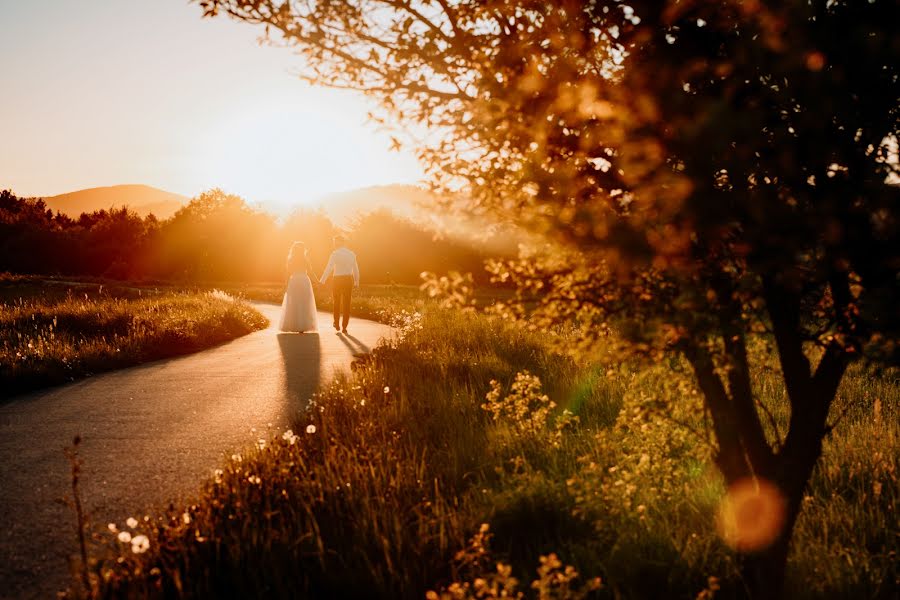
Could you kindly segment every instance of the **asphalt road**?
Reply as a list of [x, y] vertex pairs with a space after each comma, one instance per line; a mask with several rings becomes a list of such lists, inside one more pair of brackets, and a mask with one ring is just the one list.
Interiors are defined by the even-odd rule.
[[[77, 383], [22, 396], [0, 405], [0, 599], [51, 598], [69, 582], [68, 557], [76, 552], [74, 511], [57, 502], [71, 491], [70, 466], [62, 451], [78, 433], [83, 439], [80, 452], [83, 459], [82, 494], [93, 523], [123, 522], [129, 516], [140, 517], [152, 507], [164, 507], [171, 501], [190, 497], [225, 457], [267, 435], [267, 430], [284, 431], [312, 394], [339, 369], [348, 369], [354, 355], [365, 353], [391, 331], [386, 325], [359, 319], [351, 321], [349, 335], [337, 334], [331, 326], [331, 315], [319, 312], [319, 333], [281, 334], [274, 326], [200, 353], [99, 375]], [[268, 304], [253, 305], [274, 323], [280, 307]]]

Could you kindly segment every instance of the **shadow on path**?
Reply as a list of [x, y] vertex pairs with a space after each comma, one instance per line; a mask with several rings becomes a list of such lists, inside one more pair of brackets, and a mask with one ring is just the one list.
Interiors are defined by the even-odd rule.
[[289, 422], [293, 421], [306, 407], [312, 395], [318, 391], [320, 383], [321, 361], [320, 339], [318, 333], [278, 333], [277, 338], [284, 366], [284, 385], [286, 401], [285, 410]]
[[371, 353], [371, 349], [357, 338], [347, 333], [339, 333], [338, 337], [351, 352], [355, 356]]
[[277, 334], [280, 305], [252, 303], [272, 324], [269, 328], [198, 353], [104, 373], [73, 384], [45, 389], [0, 404], [0, 600], [45, 600], [69, 583], [68, 558], [75, 550], [74, 519], [68, 509], [54, 501], [71, 492], [70, 468], [61, 450], [77, 432], [82, 438], [84, 501], [95, 523], [121, 522], [130, 515], [149, 514], [144, 508], [161, 507], [196, 496], [198, 486], [226, 456], [255, 442], [270, 425], [277, 431], [296, 425], [299, 411], [304, 411], [311, 396], [339, 372], [352, 370], [358, 353], [374, 348], [380, 338], [393, 334], [388, 326], [362, 319], [354, 321], [354, 336], [331, 335], [331, 314], [317, 313], [321, 334]]

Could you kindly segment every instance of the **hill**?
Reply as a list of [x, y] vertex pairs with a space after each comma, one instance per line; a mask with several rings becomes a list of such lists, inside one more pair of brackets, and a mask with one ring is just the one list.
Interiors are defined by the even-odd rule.
[[519, 243], [524, 242], [527, 236], [524, 232], [508, 223], [503, 224], [492, 220], [455, 213], [442, 204], [437, 196], [422, 187], [404, 184], [391, 184], [364, 188], [328, 195], [322, 199], [320, 206], [338, 227], [351, 228], [362, 215], [387, 210], [396, 216], [410, 221], [440, 237], [446, 237], [461, 243], [477, 247], [500, 256], [516, 256]]
[[396, 215], [418, 221], [433, 212], [436, 200], [428, 191], [414, 185], [395, 184], [369, 187], [326, 195], [321, 201], [321, 206], [332, 220], [340, 226], [349, 226], [358, 215], [384, 209], [388, 209]]
[[131, 184], [92, 188], [49, 197], [43, 199], [49, 208], [75, 218], [82, 213], [115, 207], [127, 206], [141, 216], [145, 216], [151, 213], [162, 220], [169, 217], [190, 200], [186, 197], [145, 185]]

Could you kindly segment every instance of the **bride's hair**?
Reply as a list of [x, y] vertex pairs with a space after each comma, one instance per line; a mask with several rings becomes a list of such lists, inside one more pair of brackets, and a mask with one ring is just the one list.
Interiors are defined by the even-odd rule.
[[299, 241], [295, 241], [292, 245], [290, 249], [288, 257], [288, 261], [292, 260], [295, 256], [299, 254], [303, 256], [304, 258], [308, 258], [308, 252], [306, 247], [304, 243]]

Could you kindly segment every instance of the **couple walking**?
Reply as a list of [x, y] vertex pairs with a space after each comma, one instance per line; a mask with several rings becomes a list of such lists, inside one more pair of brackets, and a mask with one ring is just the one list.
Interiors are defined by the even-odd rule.
[[[316, 277], [308, 257], [308, 252], [303, 242], [294, 242], [288, 256], [287, 263], [288, 283], [282, 306], [282, 315], [279, 327], [281, 331], [300, 332], [317, 331], [317, 312], [312, 282]], [[334, 249], [318, 282], [324, 284], [328, 278], [332, 278], [334, 328], [346, 334], [350, 316], [350, 306], [353, 287], [359, 287], [359, 271], [355, 254], [345, 246], [345, 239], [341, 236], [335, 236], [333, 240]]]

